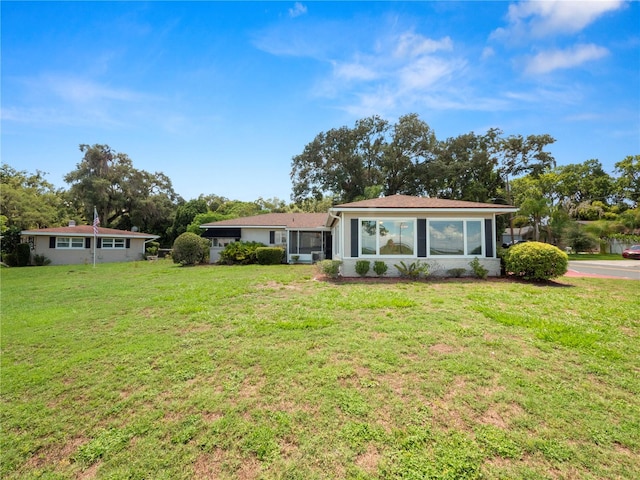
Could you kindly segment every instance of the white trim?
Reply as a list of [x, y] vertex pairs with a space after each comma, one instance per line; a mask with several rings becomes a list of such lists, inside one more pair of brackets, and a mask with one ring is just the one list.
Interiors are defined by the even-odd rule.
[[456, 213], [460, 214], [483, 213], [511, 213], [519, 210], [515, 207], [493, 208], [475, 208], [471, 207], [449, 208], [427, 208], [423, 207], [413, 208], [409, 207], [401, 208], [383, 208], [379, 207], [371, 208], [356, 208], [352, 207], [338, 208], [333, 207], [330, 211], [337, 212], [360, 213], [369, 215], [372, 213], [400, 213], [418, 215], [433, 213]]

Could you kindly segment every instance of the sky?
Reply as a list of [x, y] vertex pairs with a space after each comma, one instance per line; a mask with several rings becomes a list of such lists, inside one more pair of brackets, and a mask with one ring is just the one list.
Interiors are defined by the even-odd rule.
[[70, 188], [63, 179], [82, 159], [79, 144], [103, 144], [128, 155], [136, 169], [166, 174], [185, 201], [212, 194], [243, 201], [275, 198], [291, 201], [291, 159], [320, 133], [344, 126], [353, 127], [358, 119], [376, 115], [395, 123], [400, 116], [414, 112], [432, 128], [439, 140], [498, 127], [507, 135], [549, 134], [557, 140], [549, 149], [560, 166], [597, 158], [610, 174], [625, 156], [640, 154], [640, 3], [623, 1], [440, 2], [325, 2], [19, 2], [1, 1], [1, 161], [22, 172], [46, 171], [46, 179], [59, 188]]

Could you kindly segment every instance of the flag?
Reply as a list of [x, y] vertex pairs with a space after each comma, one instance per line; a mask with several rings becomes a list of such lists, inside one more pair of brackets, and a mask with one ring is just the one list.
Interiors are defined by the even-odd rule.
[[100, 224], [100, 220], [97, 211], [97, 210], [94, 206], [94, 215], [93, 228], [93, 232], [94, 236], [98, 234], [98, 227]]

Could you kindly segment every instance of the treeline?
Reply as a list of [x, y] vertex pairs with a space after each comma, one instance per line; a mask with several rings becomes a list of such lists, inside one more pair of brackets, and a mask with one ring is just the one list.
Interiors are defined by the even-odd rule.
[[318, 134], [291, 163], [292, 203], [276, 198], [239, 201], [212, 194], [186, 200], [175, 193], [170, 179], [160, 171], [152, 173], [135, 168], [130, 158], [106, 145], [80, 145], [81, 161], [63, 178], [69, 187], [65, 189], [56, 188], [46, 180], [44, 172], [19, 171], [6, 164], [0, 167], [0, 229], [3, 235], [2, 250], [7, 251], [18, 241], [20, 230], [67, 225], [71, 219], [80, 224], [92, 223], [94, 205], [98, 211], [102, 226], [127, 230], [137, 227], [141, 231], [159, 235], [162, 246], [169, 246], [185, 230], [200, 234], [199, 224], [226, 219], [265, 213], [294, 211], [325, 212], [331, 205], [397, 193], [493, 203], [511, 203], [521, 208], [514, 224], [534, 226], [537, 236], [553, 243], [571, 220], [603, 220], [618, 233], [632, 233], [640, 228], [637, 208], [640, 197], [640, 155], [629, 156], [615, 164], [615, 171], [608, 174], [597, 159], [557, 167], [555, 159], [546, 149], [555, 141], [550, 135], [506, 136], [496, 128], [483, 134], [469, 133], [439, 141], [431, 128], [414, 113], [401, 117], [395, 125], [376, 116], [358, 120], [353, 127], [342, 127]]

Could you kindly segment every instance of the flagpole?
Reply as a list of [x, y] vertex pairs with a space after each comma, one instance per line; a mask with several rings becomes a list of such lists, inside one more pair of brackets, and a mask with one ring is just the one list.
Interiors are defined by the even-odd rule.
[[93, 241], [93, 266], [95, 269], [96, 263], [96, 252], [97, 242], [98, 226], [100, 223], [99, 217], [98, 216], [96, 207], [94, 205], [94, 207], [93, 233], [94, 238]]

